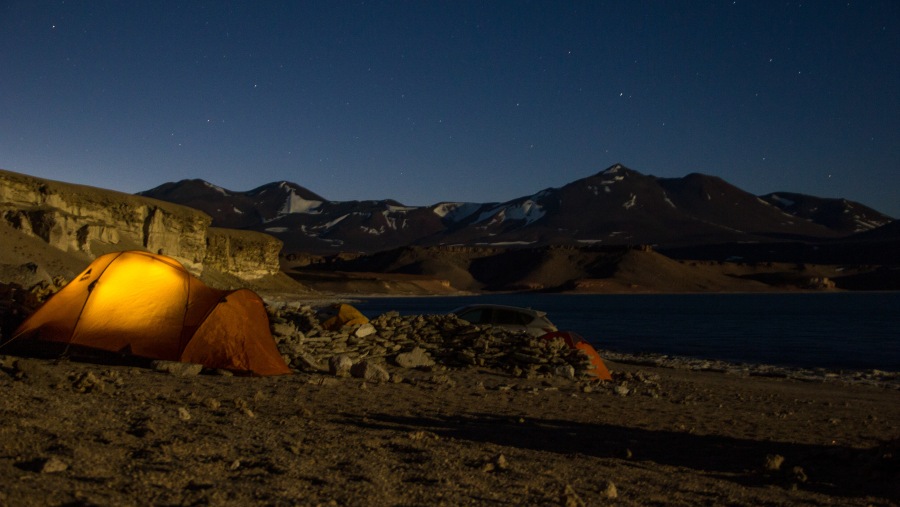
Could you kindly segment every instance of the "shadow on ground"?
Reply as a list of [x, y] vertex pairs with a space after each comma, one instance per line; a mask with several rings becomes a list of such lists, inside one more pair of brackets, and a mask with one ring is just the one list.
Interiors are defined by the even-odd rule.
[[[659, 431], [605, 424], [591, 424], [555, 419], [530, 419], [526, 420], [476, 413], [458, 416], [434, 417], [400, 417], [388, 415], [369, 414], [365, 421], [348, 415], [342, 422], [364, 428], [400, 431], [429, 431], [441, 437], [549, 452], [655, 463], [704, 471], [723, 479], [750, 486], [776, 483], [831, 495], [854, 497], [878, 496], [900, 501], [900, 439], [867, 449], [797, 444], [668, 431]], [[765, 470], [764, 465], [769, 455], [779, 455], [785, 458], [783, 467], [778, 470]]]

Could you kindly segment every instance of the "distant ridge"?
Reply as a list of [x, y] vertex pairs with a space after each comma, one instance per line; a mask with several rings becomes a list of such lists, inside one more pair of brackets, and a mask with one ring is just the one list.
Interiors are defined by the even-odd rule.
[[246, 192], [230, 191], [199, 179], [164, 184], [139, 194], [193, 207], [211, 215], [215, 226], [250, 229], [271, 234], [283, 240], [286, 252], [299, 251], [318, 253], [357, 252], [369, 253], [411, 245], [463, 246], [620, 245], [651, 244], [666, 247], [678, 247], [739, 242], [814, 241], [841, 238], [882, 227], [893, 219], [859, 203], [843, 199], [828, 199], [782, 191], [757, 197], [715, 176], [693, 173], [680, 178], [661, 178], [643, 174], [618, 163], [604, 170], [558, 188], [550, 188], [502, 203], [441, 202], [430, 206], [405, 206], [395, 200], [331, 201], [293, 182], [274, 182]]

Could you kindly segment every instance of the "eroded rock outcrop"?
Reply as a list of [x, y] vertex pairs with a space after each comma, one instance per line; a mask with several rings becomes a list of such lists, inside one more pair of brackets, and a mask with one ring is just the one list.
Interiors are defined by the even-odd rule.
[[204, 265], [226, 273], [237, 274], [245, 279], [253, 279], [276, 274], [279, 270], [279, 256], [283, 242], [273, 237], [259, 232], [211, 227], [207, 231], [207, 247]]
[[261, 233], [210, 228], [211, 218], [203, 212], [190, 208], [149, 198], [86, 186], [53, 181], [7, 171], [0, 170], [0, 221], [25, 235], [41, 239], [54, 249], [68, 253], [86, 255], [89, 259], [115, 250], [141, 249], [175, 258], [194, 274], [201, 274], [205, 266], [243, 278], [255, 278], [276, 273], [279, 268], [278, 253], [282, 244], [276, 239]]

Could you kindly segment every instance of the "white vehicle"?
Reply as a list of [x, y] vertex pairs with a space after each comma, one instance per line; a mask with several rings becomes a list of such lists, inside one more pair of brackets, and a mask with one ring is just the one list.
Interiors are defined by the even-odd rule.
[[557, 327], [547, 319], [546, 312], [525, 308], [511, 306], [490, 304], [474, 304], [459, 308], [451, 312], [460, 318], [474, 324], [488, 324], [515, 331], [521, 331], [539, 338], [547, 333], [558, 331]]

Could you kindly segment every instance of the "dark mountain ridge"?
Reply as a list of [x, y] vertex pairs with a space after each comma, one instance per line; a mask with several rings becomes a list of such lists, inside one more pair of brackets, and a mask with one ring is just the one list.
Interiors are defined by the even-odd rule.
[[301, 186], [287, 182], [271, 183], [246, 192], [233, 192], [200, 180], [181, 180], [139, 194], [198, 208], [211, 215], [215, 226], [251, 229], [271, 234], [284, 241], [284, 252], [300, 251], [317, 253], [356, 252], [370, 253], [410, 245], [433, 246], [461, 246], [534, 247], [545, 245], [621, 245], [652, 244], [666, 249], [729, 243], [764, 243], [784, 241], [824, 241], [843, 238], [888, 224], [893, 219], [861, 204], [842, 199], [827, 199], [782, 191], [760, 197], [744, 191], [715, 176], [693, 173], [681, 178], [662, 178], [646, 175], [618, 164], [559, 188], [551, 188], [502, 203], [472, 203], [446, 202], [428, 206], [405, 206], [394, 200], [352, 201], [330, 201]]

